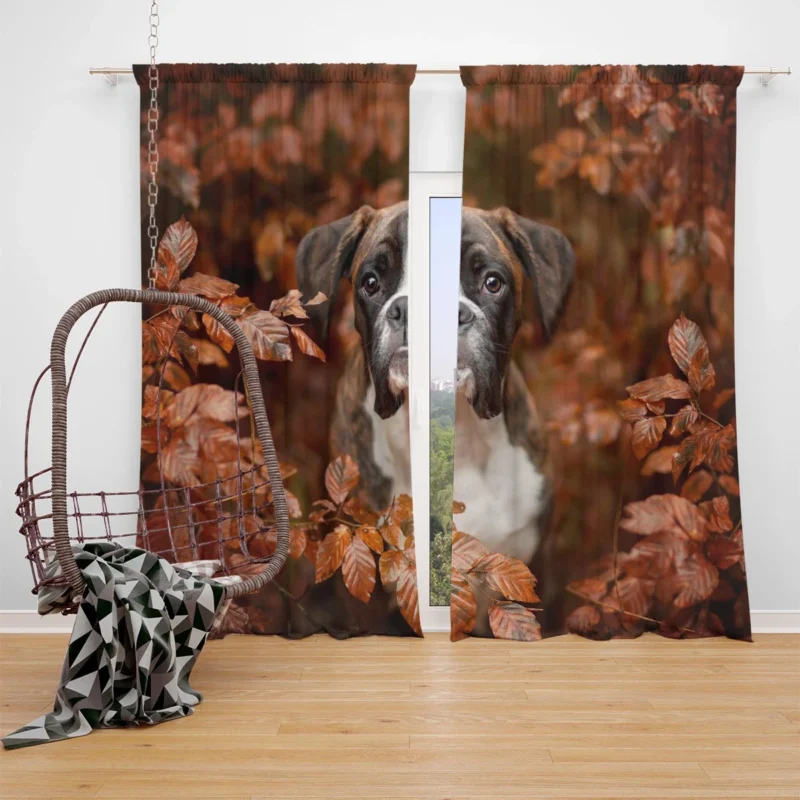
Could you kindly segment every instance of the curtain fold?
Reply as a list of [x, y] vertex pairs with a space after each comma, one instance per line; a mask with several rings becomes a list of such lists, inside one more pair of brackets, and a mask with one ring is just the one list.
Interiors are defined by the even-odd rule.
[[[322, 630], [340, 638], [366, 633], [419, 634], [410, 488], [404, 259], [407, 226], [409, 86], [416, 72], [414, 66], [375, 64], [161, 64], [159, 69], [158, 179], [159, 287], [201, 294], [234, 316], [249, 338], [259, 360], [266, 405], [288, 493], [292, 523], [290, 560], [276, 583], [231, 605], [218, 632], [273, 633], [299, 637]], [[237, 430], [255, 465], [262, 459], [257, 445], [248, 450], [249, 423], [239, 407], [241, 387], [230, 337], [210, 319], [171, 316], [149, 308], [143, 322], [142, 486], [159, 487], [159, 468], [176, 497], [194, 483], [217, 484], [224, 504], [237, 494], [229, 476], [237, 473]], [[183, 558], [220, 558], [230, 572], [247, 572], [239, 531], [219, 531], [218, 514], [208, 513], [199, 542], [180, 540], [181, 518], [163, 520]], [[149, 67], [133, 67], [141, 92], [142, 225], [143, 281], [149, 265], [147, 219]], [[246, 530], [249, 556], [268, 559], [276, 544], [268, 513], [261, 529]], [[247, 488], [256, 507], [270, 502], [269, 491], [255, 485]], [[388, 441], [396, 458], [396, 470], [376, 460]], [[208, 508], [208, 497], [188, 498], [187, 514]], [[162, 372], [167, 392], [159, 410], [154, 389]], [[161, 413], [162, 457], [158, 464], [156, 417]]]
[[[467, 94], [456, 432], [451, 620], [453, 639], [474, 635], [531, 640], [569, 631], [593, 638], [631, 637], [650, 630], [671, 637], [724, 636], [751, 638], [737, 468], [733, 335], [733, 271], [736, 93], [744, 69], [724, 66], [562, 66], [461, 67]], [[482, 475], [491, 504], [476, 489], [475, 474]]]

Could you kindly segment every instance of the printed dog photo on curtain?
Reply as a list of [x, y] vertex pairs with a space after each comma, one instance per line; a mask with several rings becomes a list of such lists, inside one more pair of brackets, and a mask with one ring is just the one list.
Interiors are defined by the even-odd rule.
[[[157, 287], [202, 295], [234, 317], [251, 342], [259, 363], [267, 410], [286, 487], [292, 524], [289, 560], [279, 578], [260, 593], [236, 600], [218, 626], [216, 636], [232, 632], [302, 636], [323, 630], [339, 638], [364, 634], [420, 635], [410, 483], [406, 269], [409, 87], [416, 73], [413, 66], [359, 65], [159, 65], [159, 250]], [[147, 308], [143, 324], [142, 486], [159, 489], [159, 457], [168, 492], [181, 499], [191, 484], [206, 484], [183, 502], [183, 511], [165, 513], [159, 543], [151, 523], [147, 545], [183, 561], [191, 557], [220, 558], [234, 574], [261, 568], [244, 557], [268, 559], [276, 544], [268, 483], [262, 480], [244, 488], [261, 515], [241, 536], [234, 518], [218, 546], [220, 514], [213, 508], [236, 501], [240, 440], [257, 476], [263, 457], [250, 425], [230, 335], [211, 318]], [[148, 128], [149, 87], [147, 67], [135, 67], [142, 103], [142, 237], [147, 235]], [[206, 514], [208, 541], [189, 542], [189, 515]]]
[[530, 640], [571, 631], [593, 638], [632, 637], [651, 630], [670, 637], [751, 637], [737, 474], [733, 341], [733, 272], [736, 93], [743, 69], [730, 67], [580, 66], [462, 67], [467, 99], [458, 333], [451, 616], [453, 640], [468, 635]]

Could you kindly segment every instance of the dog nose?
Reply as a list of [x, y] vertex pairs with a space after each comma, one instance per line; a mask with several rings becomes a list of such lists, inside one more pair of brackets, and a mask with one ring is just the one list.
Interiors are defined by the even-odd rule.
[[399, 296], [393, 301], [387, 311], [387, 319], [393, 328], [400, 329], [407, 325], [407, 316], [408, 300], [407, 296]]
[[475, 315], [471, 308], [463, 303], [459, 304], [458, 320], [459, 328], [467, 327], [474, 321]]

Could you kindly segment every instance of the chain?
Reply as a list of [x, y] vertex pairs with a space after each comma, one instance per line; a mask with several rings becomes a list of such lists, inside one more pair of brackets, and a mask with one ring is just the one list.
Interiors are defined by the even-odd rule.
[[158, 97], [159, 77], [156, 62], [156, 51], [158, 43], [158, 27], [160, 22], [157, 2], [153, 0], [151, 5], [149, 21], [150, 25], [149, 40], [150, 58], [149, 75], [150, 101], [147, 119], [147, 128], [149, 133], [148, 152], [148, 164], [150, 176], [148, 188], [149, 221], [148, 230], [151, 252], [150, 266], [148, 270], [149, 288], [154, 290], [157, 274], [156, 263], [159, 231], [156, 222], [156, 207], [158, 199], [158, 190], [157, 177], [159, 162], [158, 144], [156, 138], [159, 120]]

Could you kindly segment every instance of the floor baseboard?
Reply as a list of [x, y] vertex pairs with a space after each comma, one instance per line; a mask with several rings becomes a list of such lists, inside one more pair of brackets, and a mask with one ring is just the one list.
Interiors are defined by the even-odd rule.
[[[16, 611], [8, 611], [0, 610], [0, 633], [63, 633], [72, 630], [73, 617], [57, 614], [53, 614], [42, 617], [32, 610]], [[781, 610], [773, 611], [755, 611], [751, 612], [753, 632], [757, 634], [772, 633], [800, 634], [800, 611]]]

